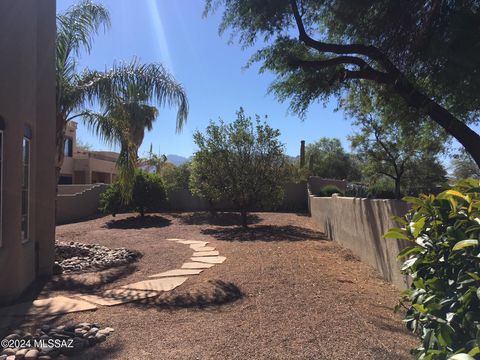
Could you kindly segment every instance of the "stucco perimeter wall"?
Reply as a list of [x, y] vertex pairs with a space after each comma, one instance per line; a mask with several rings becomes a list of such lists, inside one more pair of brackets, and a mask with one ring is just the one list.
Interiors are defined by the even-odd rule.
[[[99, 213], [98, 209], [99, 205], [100, 194], [106, 190], [107, 185], [103, 184], [98, 184], [96, 185], [89, 185], [88, 189], [73, 194], [69, 193], [63, 193], [62, 195], [60, 188], [65, 186], [59, 186], [59, 193], [57, 196], [57, 210], [56, 219], [57, 225], [69, 223], [82, 220], [93, 216]], [[74, 185], [70, 185], [70, 186], [74, 187]]]
[[67, 184], [69, 185], [58, 185], [58, 195], [75, 194], [89, 189], [93, 187], [93, 185], [91, 184], [71, 184], [73, 185]]
[[[289, 183], [285, 185], [284, 192], [284, 197], [281, 203], [278, 207], [273, 210], [278, 211], [291, 211], [306, 212], [308, 209], [308, 198], [307, 185], [304, 181], [303, 183]], [[169, 195], [167, 210], [176, 211], [206, 211], [210, 210], [210, 205], [206, 200], [191, 194], [189, 190], [185, 189], [172, 191]], [[234, 206], [228, 201], [223, 201], [223, 202], [215, 204], [215, 209], [219, 211], [229, 211], [234, 209]]]
[[401, 216], [407, 212], [408, 206], [405, 202], [398, 200], [369, 199], [341, 197], [334, 194], [331, 198], [325, 197], [316, 197], [309, 195], [309, 204], [311, 217], [318, 226], [320, 231], [324, 232], [329, 238], [336, 241], [346, 248], [348, 248], [364, 262], [376, 268], [385, 279], [403, 290], [407, 285], [406, 279], [400, 272], [400, 265], [396, 259], [397, 254], [409, 244], [404, 241], [382, 238], [389, 228], [399, 226], [390, 219], [394, 215]]

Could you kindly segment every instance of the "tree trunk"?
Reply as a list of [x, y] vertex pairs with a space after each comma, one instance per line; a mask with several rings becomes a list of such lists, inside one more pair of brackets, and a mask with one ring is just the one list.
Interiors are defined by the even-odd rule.
[[57, 185], [60, 177], [61, 168], [63, 164], [64, 158], [65, 136], [67, 124], [66, 118], [65, 114], [61, 113], [56, 113], [56, 145], [55, 164], [56, 180]]
[[246, 210], [241, 210], [241, 215], [242, 227], [247, 228], [248, 228], [248, 220], [247, 215], [248, 215]]
[[480, 167], [480, 135], [454, 116], [447, 110], [425, 95], [413, 87], [410, 83], [399, 81], [395, 83], [394, 88], [397, 93], [404, 98], [409, 105], [420, 110], [426, 111], [430, 118], [442, 127], [445, 131], [456, 139], [459, 143], [463, 145], [465, 149], [472, 157], [478, 166]]
[[398, 177], [394, 179], [395, 185], [395, 194], [394, 194], [396, 199], [400, 199], [401, 197], [401, 181], [400, 177]]

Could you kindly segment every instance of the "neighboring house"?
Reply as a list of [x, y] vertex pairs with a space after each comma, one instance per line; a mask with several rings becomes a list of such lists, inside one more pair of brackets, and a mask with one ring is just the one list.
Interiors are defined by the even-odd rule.
[[115, 179], [118, 172], [116, 164], [119, 154], [114, 152], [81, 150], [77, 148], [76, 136], [77, 122], [70, 121], [67, 128], [65, 144], [65, 155], [60, 175], [59, 184], [89, 184], [102, 183], [111, 184]]
[[55, 0], [0, 0], [0, 48], [2, 52], [0, 59], [0, 271], [0, 303], [8, 302], [19, 296], [37, 277], [51, 274], [54, 260], [55, 222], [55, 170], [54, 166], [55, 146], [55, 38], [56, 34], [55, 15]]

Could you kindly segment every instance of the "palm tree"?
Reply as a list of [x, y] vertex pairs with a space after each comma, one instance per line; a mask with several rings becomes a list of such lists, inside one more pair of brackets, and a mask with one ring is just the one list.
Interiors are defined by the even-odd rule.
[[76, 67], [77, 57], [81, 51], [91, 52], [94, 35], [98, 34], [101, 29], [107, 29], [110, 25], [110, 18], [107, 9], [101, 5], [85, 0], [67, 9], [65, 13], [57, 16], [56, 57], [56, 156], [55, 164], [57, 177], [58, 180], [64, 157], [64, 145], [67, 122], [74, 118], [82, 115], [89, 87], [93, 85], [91, 79], [77, 74]]
[[138, 150], [144, 139], [145, 130], [150, 131], [158, 114], [157, 108], [148, 104], [153, 103], [160, 106], [178, 106], [176, 123], [177, 131], [181, 130], [187, 118], [188, 112], [188, 103], [185, 91], [181, 85], [159, 64], [141, 64], [135, 59], [130, 63], [123, 63], [116, 65], [109, 71], [101, 73], [93, 71], [84, 74], [85, 79], [90, 79], [89, 92], [89, 99], [97, 99], [104, 111], [102, 114], [91, 112], [84, 114], [84, 120], [99, 137], [109, 144], [120, 146], [120, 154], [118, 162], [120, 170], [119, 178], [125, 202], [129, 200], [133, 186], [134, 172], [138, 164]]

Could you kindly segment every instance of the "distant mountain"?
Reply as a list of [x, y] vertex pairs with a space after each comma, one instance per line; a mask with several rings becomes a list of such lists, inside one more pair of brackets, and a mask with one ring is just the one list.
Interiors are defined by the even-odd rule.
[[167, 160], [177, 166], [181, 165], [189, 161], [190, 159], [185, 157], [173, 154], [169, 154], [168, 156], [167, 154]]

